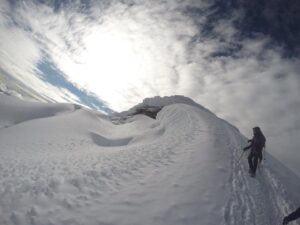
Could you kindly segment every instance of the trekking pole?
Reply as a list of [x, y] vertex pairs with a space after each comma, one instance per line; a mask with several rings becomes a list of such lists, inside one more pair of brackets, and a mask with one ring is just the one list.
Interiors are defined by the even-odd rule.
[[237, 165], [236, 165], [237, 167], [240, 163], [243, 155], [244, 155], [245, 151], [244, 150], [237, 161], [236, 160]]

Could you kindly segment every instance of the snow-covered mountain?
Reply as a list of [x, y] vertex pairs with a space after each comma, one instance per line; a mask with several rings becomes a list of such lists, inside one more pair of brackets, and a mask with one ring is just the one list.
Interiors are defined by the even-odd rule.
[[[51, 104], [27, 102], [0, 93], [0, 224], [74, 225], [78, 224], [91, 225], [170, 225], [188, 224], [200, 225], [268, 225], [281, 224], [282, 217], [293, 210], [300, 202], [300, 179], [267, 153], [266, 160], [260, 167], [256, 179], [248, 176], [247, 160], [245, 155], [239, 160], [242, 153], [241, 148], [246, 145], [246, 138], [234, 127], [191, 100], [181, 96], [148, 99], [128, 111], [114, 116], [112, 121], [110, 117], [72, 104]], [[154, 112], [155, 116], [149, 117], [146, 112]]]

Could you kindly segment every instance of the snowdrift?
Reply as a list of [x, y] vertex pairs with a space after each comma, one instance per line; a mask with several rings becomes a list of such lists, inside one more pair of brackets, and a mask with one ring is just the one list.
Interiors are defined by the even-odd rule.
[[[218, 224], [253, 225], [280, 224], [282, 217], [295, 208], [300, 201], [299, 193], [300, 179], [270, 155], [260, 168], [256, 179], [248, 177], [246, 157], [238, 164], [242, 146], [246, 145], [246, 139], [232, 125], [218, 118], [207, 109], [182, 96], [146, 99], [143, 103], [126, 112], [113, 116], [114, 124], [109, 116], [71, 104], [47, 104], [26, 102], [1, 94], [0, 99], [0, 224], [32, 224], [45, 225], [53, 224], [116, 225], [166, 225], [193, 224], [214, 225]], [[135, 113], [140, 108], [152, 108], [160, 107], [155, 119]]]

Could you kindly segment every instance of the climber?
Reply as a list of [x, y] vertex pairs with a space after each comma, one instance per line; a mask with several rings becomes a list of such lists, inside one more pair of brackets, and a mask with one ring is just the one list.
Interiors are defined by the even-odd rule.
[[249, 143], [251, 144], [243, 149], [245, 151], [249, 149], [251, 149], [249, 156], [248, 155], [249, 171], [250, 175], [254, 177], [256, 172], [258, 161], [260, 161], [261, 163], [262, 157], [262, 153], [263, 149], [265, 146], [266, 139], [261, 130], [259, 127], [254, 127], [253, 130], [253, 138], [247, 142], [251, 142]]

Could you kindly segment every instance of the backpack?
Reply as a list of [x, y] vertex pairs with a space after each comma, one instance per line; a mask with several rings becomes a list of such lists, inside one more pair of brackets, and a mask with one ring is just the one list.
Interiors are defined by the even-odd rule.
[[260, 136], [259, 134], [258, 140], [257, 147], [261, 152], [262, 150], [265, 146], [266, 140], [265, 136], [262, 134]]

